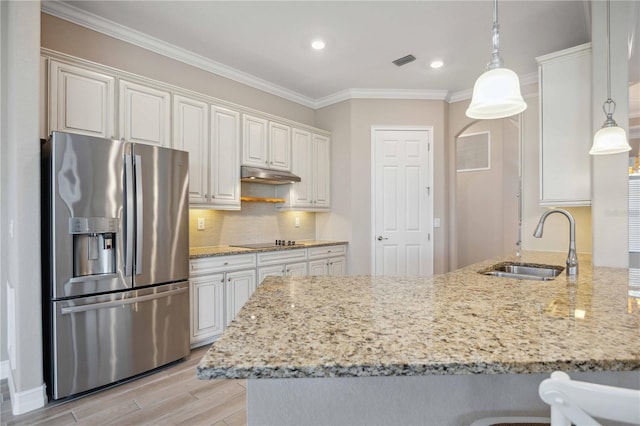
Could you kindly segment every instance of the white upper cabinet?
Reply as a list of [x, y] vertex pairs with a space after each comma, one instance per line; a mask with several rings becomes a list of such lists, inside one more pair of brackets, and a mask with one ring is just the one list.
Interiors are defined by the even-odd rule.
[[171, 93], [162, 90], [124, 80], [119, 80], [119, 116], [120, 136], [130, 142], [140, 143], [170, 147], [171, 130]]
[[291, 128], [286, 125], [269, 121], [265, 119], [245, 114], [243, 114], [242, 125], [243, 134], [242, 141], [242, 164], [244, 165], [264, 168], [291, 171]]
[[243, 114], [242, 121], [243, 140], [242, 147], [242, 164], [244, 165], [260, 167], [264, 168], [268, 167], [269, 155], [267, 137], [267, 129], [268, 121], [264, 119]]
[[114, 138], [115, 77], [53, 60], [49, 60], [49, 131], [62, 131], [98, 137]]
[[189, 152], [189, 199], [191, 203], [206, 203], [208, 199], [209, 148], [208, 139], [208, 103], [178, 95], [173, 97], [173, 147]]
[[300, 177], [302, 181], [288, 185], [280, 185], [277, 189], [278, 196], [285, 198], [286, 202], [278, 208], [291, 209], [302, 209], [308, 211], [326, 211], [330, 209], [330, 182], [331, 178], [330, 165], [330, 139], [325, 136], [311, 133], [305, 130], [294, 128], [292, 132], [292, 172]]
[[330, 184], [331, 180], [330, 163], [330, 140], [328, 137], [314, 134], [313, 139], [313, 158], [314, 194], [315, 194], [313, 203], [315, 208], [320, 208], [329, 209], [331, 205], [330, 200]]
[[215, 106], [211, 106], [211, 122], [210, 189], [211, 195], [210, 204], [219, 209], [234, 210], [240, 210], [240, 161], [239, 157], [240, 141], [239, 112]]
[[269, 168], [281, 170], [291, 170], [291, 127], [279, 123], [269, 122]]
[[544, 206], [584, 206], [591, 204], [591, 161], [589, 153], [592, 141], [591, 98], [591, 47], [588, 43], [579, 46], [536, 58], [539, 64], [540, 116], [540, 204]]

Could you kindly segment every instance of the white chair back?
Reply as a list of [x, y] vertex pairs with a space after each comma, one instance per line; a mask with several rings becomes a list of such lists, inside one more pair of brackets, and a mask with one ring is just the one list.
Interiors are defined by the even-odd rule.
[[569, 426], [573, 423], [577, 425], [600, 425], [593, 417], [608, 420], [640, 425], [640, 390], [636, 390], [596, 384], [572, 380], [565, 372], [554, 372], [549, 379], [545, 379], [539, 386], [539, 394], [543, 401], [551, 406], [551, 426]]

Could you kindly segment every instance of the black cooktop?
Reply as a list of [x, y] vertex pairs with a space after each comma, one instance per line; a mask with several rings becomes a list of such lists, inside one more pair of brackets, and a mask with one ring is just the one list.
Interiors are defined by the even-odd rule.
[[236, 247], [253, 249], [270, 248], [288, 247], [297, 245], [295, 241], [289, 241], [279, 240], [275, 242], [262, 243], [258, 243], [242, 244], [231, 245], [231, 247]]

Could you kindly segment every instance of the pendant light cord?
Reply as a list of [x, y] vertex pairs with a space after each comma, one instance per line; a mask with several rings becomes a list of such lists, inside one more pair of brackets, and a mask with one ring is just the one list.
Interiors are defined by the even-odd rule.
[[489, 70], [503, 67], [503, 61], [499, 49], [499, 32], [498, 13], [498, 9], [497, 0], [494, 0], [493, 18], [492, 35], [492, 42], [493, 48], [491, 56], [491, 61], [487, 65], [487, 69]]
[[611, 101], [611, 83], [610, 78], [611, 68], [610, 51], [611, 47], [610, 36], [610, 0], [607, 0], [606, 8], [607, 26], [606, 24], [607, 38], [607, 99]]
[[606, 21], [607, 47], [606, 51], [607, 63], [607, 99], [604, 103], [602, 109], [606, 116], [605, 125], [609, 127], [616, 126], [616, 124], [612, 117], [616, 108], [616, 103], [611, 98], [611, 65], [610, 52], [611, 48], [610, 35], [610, 0], [607, 0], [606, 5]]

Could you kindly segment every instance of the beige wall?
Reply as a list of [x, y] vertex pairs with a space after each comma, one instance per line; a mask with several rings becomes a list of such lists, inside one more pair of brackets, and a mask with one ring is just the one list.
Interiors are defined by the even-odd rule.
[[[447, 107], [445, 101], [406, 100], [355, 99], [321, 109], [317, 112], [318, 124], [332, 131], [332, 118], [337, 118], [336, 131], [332, 144], [340, 146], [339, 150], [332, 148], [332, 171], [342, 177], [351, 179], [344, 181], [334, 181], [334, 196], [332, 200], [333, 209], [328, 218], [321, 218], [323, 224], [333, 221], [332, 216], [336, 215], [335, 222], [345, 225], [350, 222], [350, 226], [342, 226], [351, 237], [349, 262], [352, 274], [370, 274], [372, 269], [371, 258], [372, 253], [371, 194], [371, 165], [372, 159], [371, 126], [434, 126], [434, 217], [442, 218], [442, 227], [434, 229], [434, 272], [439, 273], [447, 271], [447, 237], [446, 232], [447, 188], [446, 163], [447, 154], [444, 146], [446, 131], [446, 113]], [[340, 191], [348, 190], [349, 194], [337, 199], [336, 184]]]
[[490, 144], [490, 169], [464, 172], [456, 172], [456, 221], [458, 254], [457, 259], [457, 267], [462, 267], [492, 257], [516, 253], [518, 236], [518, 150], [519, 138], [517, 121], [506, 119], [501, 120], [482, 120], [468, 127], [460, 136], [476, 133], [489, 132]]
[[[351, 186], [345, 183], [352, 181], [350, 162], [352, 157], [351, 146], [351, 101], [345, 101], [317, 110], [316, 115], [316, 126], [331, 131], [331, 194], [332, 208], [330, 213], [316, 213], [316, 235], [318, 239], [352, 241], [352, 204], [357, 203], [358, 197], [352, 197], [353, 192]], [[348, 245], [348, 256], [350, 260], [347, 264], [348, 273], [352, 272], [352, 264], [361, 256]]]
[[[191, 247], [198, 247], [268, 242], [280, 239], [298, 241], [315, 239], [316, 231], [316, 214], [309, 212], [290, 211], [284, 212], [278, 211], [275, 204], [259, 202], [242, 202], [241, 211], [223, 211], [203, 209], [190, 209], [190, 219], [189, 223]], [[242, 183], [242, 194], [247, 196], [262, 197], [273, 197], [274, 187], [270, 185]], [[205, 230], [197, 230], [197, 219], [202, 217], [205, 221]], [[295, 227], [295, 217], [299, 218], [300, 228]]]
[[[523, 158], [522, 162], [523, 202], [522, 245], [523, 250], [557, 251], [563, 252], [568, 250], [569, 234], [568, 221], [559, 215], [553, 215], [546, 221], [543, 238], [537, 239], [532, 236], [541, 214], [547, 209], [539, 206], [539, 104], [536, 84], [523, 88], [523, 95], [528, 106], [527, 110], [521, 115]], [[465, 113], [469, 100], [449, 104], [449, 141], [452, 154], [450, 164], [452, 203], [451, 214], [455, 219], [456, 211], [455, 200], [456, 195], [455, 148], [455, 137], [471, 125], [473, 121], [466, 117]], [[576, 221], [576, 243], [578, 252], [585, 253], [592, 253], [591, 207], [566, 208], [573, 214]], [[453, 246], [450, 255], [452, 265], [458, 265], [458, 252]], [[452, 229], [452, 241], [457, 241], [456, 229]]]
[[314, 110], [312, 109], [276, 96], [152, 52], [44, 13], [42, 13], [41, 36], [41, 46], [50, 49], [157, 80], [230, 102], [309, 125], [314, 125]]

